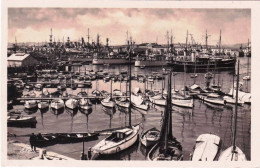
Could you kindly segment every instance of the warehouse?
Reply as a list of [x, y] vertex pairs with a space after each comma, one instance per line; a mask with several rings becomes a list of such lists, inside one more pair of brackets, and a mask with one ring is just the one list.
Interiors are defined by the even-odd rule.
[[13, 54], [7, 58], [8, 62], [8, 67], [17, 67], [32, 66], [36, 65], [38, 61], [29, 54], [25, 53], [15, 53]]

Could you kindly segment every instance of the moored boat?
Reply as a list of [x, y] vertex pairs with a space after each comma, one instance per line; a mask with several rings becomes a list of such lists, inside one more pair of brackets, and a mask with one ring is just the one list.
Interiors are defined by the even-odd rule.
[[42, 101], [38, 103], [38, 108], [41, 109], [45, 109], [49, 107], [49, 103], [45, 101]]
[[102, 100], [101, 103], [103, 106], [111, 108], [114, 108], [116, 104], [109, 95], [108, 97]]
[[177, 106], [189, 108], [193, 108], [194, 104], [194, 103], [193, 99], [182, 99], [172, 98], [172, 104]]
[[24, 127], [28, 127], [26, 126], [32, 127], [36, 127], [36, 125], [37, 121], [35, 116], [28, 116], [18, 115], [14, 115], [12, 116], [8, 116], [7, 119], [7, 125], [11, 127], [13, 126]]
[[114, 131], [111, 135], [101, 141], [93, 147], [91, 149], [92, 153], [92, 159], [94, 159], [99, 155], [101, 155], [114, 154], [126, 149], [133, 145], [137, 140], [138, 138], [138, 132], [140, 128], [139, 124], [135, 126], [131, 126], [130, 128], [125, 128]]
[[24, 107], [27, 109], [32, 109], [37, 108], [37, 101], [35, 100], [29, 100], [25, 101]]
[[51, 102], [51, 106], [50, 104], [51, 108], [58, 109], [56, 110], [63, 108], [64, 108], [64, 101], [61, 99], [53, 99]]
[[246, 157], [242, 150], [238, 147], [236, 143], [237, 129], [237, 121], [238, 103], [238, 99], [239, 95], [238, 91], [239, 81], [239, 63], [240, 61], [238, 59], [237, 72], [236, 90], [236, 95], [235, 100], [236, 100], [234, 113], [234, 117], [233, 121], [234, 125], [232, 125], [234, 128], [232, 139], [232, 146], [226, 149], [220, 154], [219, 161], [247, 161]]
[[74, 109], [78, 107], [78, 100], [71, 98], [69, 99], [65, 102], [66, 107], [70, 109]]
[[193, 153], [192, 152], [191, 159], [193, 161], [213, 161], [217, 159], [221, 143], [220, 137], [217, 136], [212, 134], [202, 134], [197, 138], [196, 142]]
[[83, 98], [79, 100], [79, 104], [80, 108], [87, 110], [91, 110], [92, 108], [92, 103], [88, 100], [90, 99]]
[[141, 134], [140, 139], [140, 140], [143, 146], [144, 145], [145, 147], [149, 147], [155, 145], [158, 141], [160, 137], [160, 131], [154, 127], [150, 129]]

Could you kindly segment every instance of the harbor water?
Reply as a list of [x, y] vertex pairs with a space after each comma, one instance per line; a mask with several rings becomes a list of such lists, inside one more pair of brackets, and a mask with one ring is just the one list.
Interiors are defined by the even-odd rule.
[[[184, 160], [190, 160], [190, 154], [193, 150], [197, 137], [202, 134], [211, 133], [219, 136], [222, 141], [221, 149], [226, 149], [232, 145], [233, 135], [233, 126], [232, 121], [234, 117], [233, 113], [235, 109], [234, 105], [223, 106], [207, 104], [195, 99], [193, 109], [182, 108], [173, 106], [172, 125], [173, 134], [183, 147]], [[92, 104], [93, 112], [87, 115], [79, 111], [72, 114], [67, 108], [59, 114], [54, 114], [51, 109], [43, 112], [37, 111], [32, 112], [31, 116], [36, 116], [37, 122], [36, 128], [26, 128], [8, 127], [8, 132], [18, 135], [24, 135], [34, 133], [86, 132], [90, 132], [113, 128], [128, 126], [128, 109], [117, 108], [114, 110], [108, 109], [99, 104]], [[238, 106], [238, 118], [236, 144], [246, 154], [247, 160], [251, 159], [251, 105]], [[149, 102], [150, 109], [145, 111], [132, 108], [132, 124], [144, 123], [139, 133], [148, 129], [155, 127], [160, 130], [164, 107], [153, 105]], [[100, 157], [101, 160], [146, 160], [148, 149], [145, 148], [138, 142], [133, 146], [126, 150], [114, 155]], [[172, 79], [174, 87], [180, 91], [184, 88], [184, 85], [189, 86], [195, 83], [202, 87], [205, 87], [205, 82], [204, 73], [199, 73], [195, 81], [191, 78], [189, 73], [178, 72]], [[46, 149], [67, 156], [77, 159], [80, 159], [83, 143], [74, 143], [72, 144], [57, 144], [52, 146], [46, 147]], [[90, 70], [102, 70], [117, 74], [122, 71], [127, 71], [129, 67], [122, 65], [99, 65], [95, 66], [89, 65], [85, 65], [80, 67], [74, 67], [74, 71], [78, 71], [82, 72]], [[221, 84], [223, 92], [228, 93], [232, 87], [233, 81], [233, 76], [231, 72], [222, 71], [218, 73], [215, 80]], [[142, 83], [132, 79], [132, 92], [138, 86], [142, 92], [146, 89], [153, 90], [157, 90], [161, 91], [163, 82], [160, 80], [156, 80], [152, 83]], [[103, 90], [110, 92], [110, 88], [111, 82], [105, 82], [102, 80], [92, 81], [92, 88], [84, 90], [90, 94], [97, 86], [100, 91]], [[162, 67], [146, 67], [142, 69], [132, 66], [133, 74], [138, 74], [151, 75], [152, 72], [162, 73]], [[243, 74], [247, 74], [247, 64], [248, 58], [241, 58], [241, 68], [240, 72], [244, 90], [250, 92], [250, 81], [247, 82], [242, 80]], [[116, 89], [120, 89], [125, 92], [126, 88], [126, 82], [112, 82], [112, 90]], [[94, 141], [85, 142], [85, 152], [101, 140], [107, 136], [102, 135], [98, 140]], [[82, 90], [80, 87], [73, 91], [69, 88], [66, 89], [69, 94], [76, 94]], [[17, 137], [16, 139], [25, 143], [29, 143], [29, 137]], [[14, 109], [24, 110], [24, 105], [17, 105]], [[38, 94], [41, 92], [34, 92]], [[47, 88], [50, 90], [53, 88]]]

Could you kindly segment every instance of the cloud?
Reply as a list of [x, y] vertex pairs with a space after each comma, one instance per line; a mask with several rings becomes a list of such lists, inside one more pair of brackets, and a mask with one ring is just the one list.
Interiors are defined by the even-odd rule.
[[18, 41], [48, 41], [51, 27], [53, 29], [53, 33], [56, 38], [69, 37], [73, 40], [77, 40], [81, 37], [86, 37], [87, 29], [90, 28], [91, 40], [95, 41], [97, 32], [101, 35], [102, 42], [105, 43], [105, 38], [109, 37], [112, 44], [124, 44], [126, 40], [126, 31], [129, 31], [137, 43], [146, 42], [154, 42], [157, 38], [159, 43], [166, 43], [165, 35], [167, 30], [170, 31], [172, 30], [175, 37], [175, 42], [185, 42], [186, 32], [189, 29], [189, 34], [193, 34], [194, 39], [200, 43], [205, 43], [203, 36], [207, 30], [210, 35], [209, 43], [216, 44], [219, 38], [219, 31], [222, 30], [222, 44], [229, 44], [246, 42], [251, 33], [251, 13], [250, 9], [181, 9], [141, 8], [84, 8], [8, 8], [8, 37], [10, 42], [14, 41], [15, 35]]

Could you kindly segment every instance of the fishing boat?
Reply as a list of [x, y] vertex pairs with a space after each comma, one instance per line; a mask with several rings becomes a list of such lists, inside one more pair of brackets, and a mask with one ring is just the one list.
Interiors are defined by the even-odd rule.
[[201, 99], [203, 101], [214, 104], [218, 105], [222, 105], [226, 104], [226, 101], [220, 97], [214, 98], [216, 97], [211, 97], [202, 95], [198, 95], [199, 99]]
[[70, 109], [76, 109], [77, 108], [79, 103], [77, 102], [79, 101], [73, 98], [68, 99], [65, 103], [66, 107]]
[[38, 104], [38, 108], [41, 109], [45, 109], [49, 107], [49, 103], [45, 101], [40, 101]]
[[130, 103], [128, 99], [127, 101], [127, 99], [122, 97], [123, 98], [116, 98], [115, 101], [116, 105], [124, 108], [129, 108], [130, 107]]
[[145, 146], [145, 147], [149, 147], [155, 145], [158, 141], [160, 137], [160, 131], [154, 127], [150, 129], [141, 134], [140, 139], [141, 144]]
[[182, 149], [180, 142], [178, 142], [172, 133], [172, 110], [171, 101], [172, 97], [171, 92], [171, 79], [172, 73], [169, 74], [168, 83], [168, 91], [166, 101], [165, 112], [164, 110], [163, 120], [160, 133], [160, 137], [157, 143], [152, 147], [147, 156], [147, 159], [151, 161], [152, 160], [177, 160], [175, 161], [183, 160]]
[[222, 152], [220, 155], [218, 160], [221, 161], [247, 161], [246, 157], [242, 150], [236, 145], [237, 125], [237, 113], [238, 103], [237, 105], [238, 99], [238, 95], [239, 77], [239, 61], [238, 59], [237, 74], [238, 72], [236, 86], [236, 100], [235, 107], [234, 122], [234, 126], [233, 137], [232, 146], [223, 151]]
[[191, 160], [194, 161], [213, 161], [217, 159], [221, 143], [221, 139], [217, 135], [209, 134], [202, 134], [197, 138], [193, 153], [191, 155]]
[[8, 116], [7, 119], [7, 125], [11, 127], [14, 126], [25, 127], [29, 126], [30, 127], [35, 127], [37, 122], [36, 118], [35, 116], [31, 116], [17, 115], [10, 115], [12, 116]]
[[90, 99], [83, 98], [79, 100], [79, 104], [80, 108], [84, 109], [85, 110], [91, 110], [92, 108], [92, 103], [88, 100]]
[[106, 98], [101, 101], [101, 104], [106, 107], [113, 108], [114, 108], [116, 104], [112, 98], [112, 81], [111, 79], [110, 86], [110, 95], [106, 97]]
[[182, 99], [172, 98], [172, 104], [180, 107], [193, 108], [194, 104], [194, 103], [193, 99], [187, 99], [189, 98], [185, 99]]
[[29, 100], [25, 101], [24, 107], [27, 109], [32, 109], [37, 108], [37, 101], [35, 100]]
[[102, 100], [101, 103], [103, 106], [111, 108], [114, 108], [116, 104], [109, 95], [108, 97]]
[[165, 106], [166, 104], [166, 100], [161, 94], [159, 95], [153, 96], [149, 96], [149, 98], [150, 102], [151, 102], [156, 105], [158, 105]]
[[149, 107], [147, 104], [146, 105], [141, 95], [139, 95], [131, 94], [131, 103], [134, 107], [147, 111]]
[[[236, 104], [236, 102], [235, 98], [228, 96], [224, 96], [223, 98], [225, 102], [226, 100], [226, 103], [232, 104]], [[242, 106], [244, 102], [238, 99], [237, 103], [238, 103], [239, 106]]]
[[53, 99], [51, 102], [51, 106], [50, 104], [51, 108], [57, 109], [56, 110], [64, 108], [64, 101], [61, 99]]

